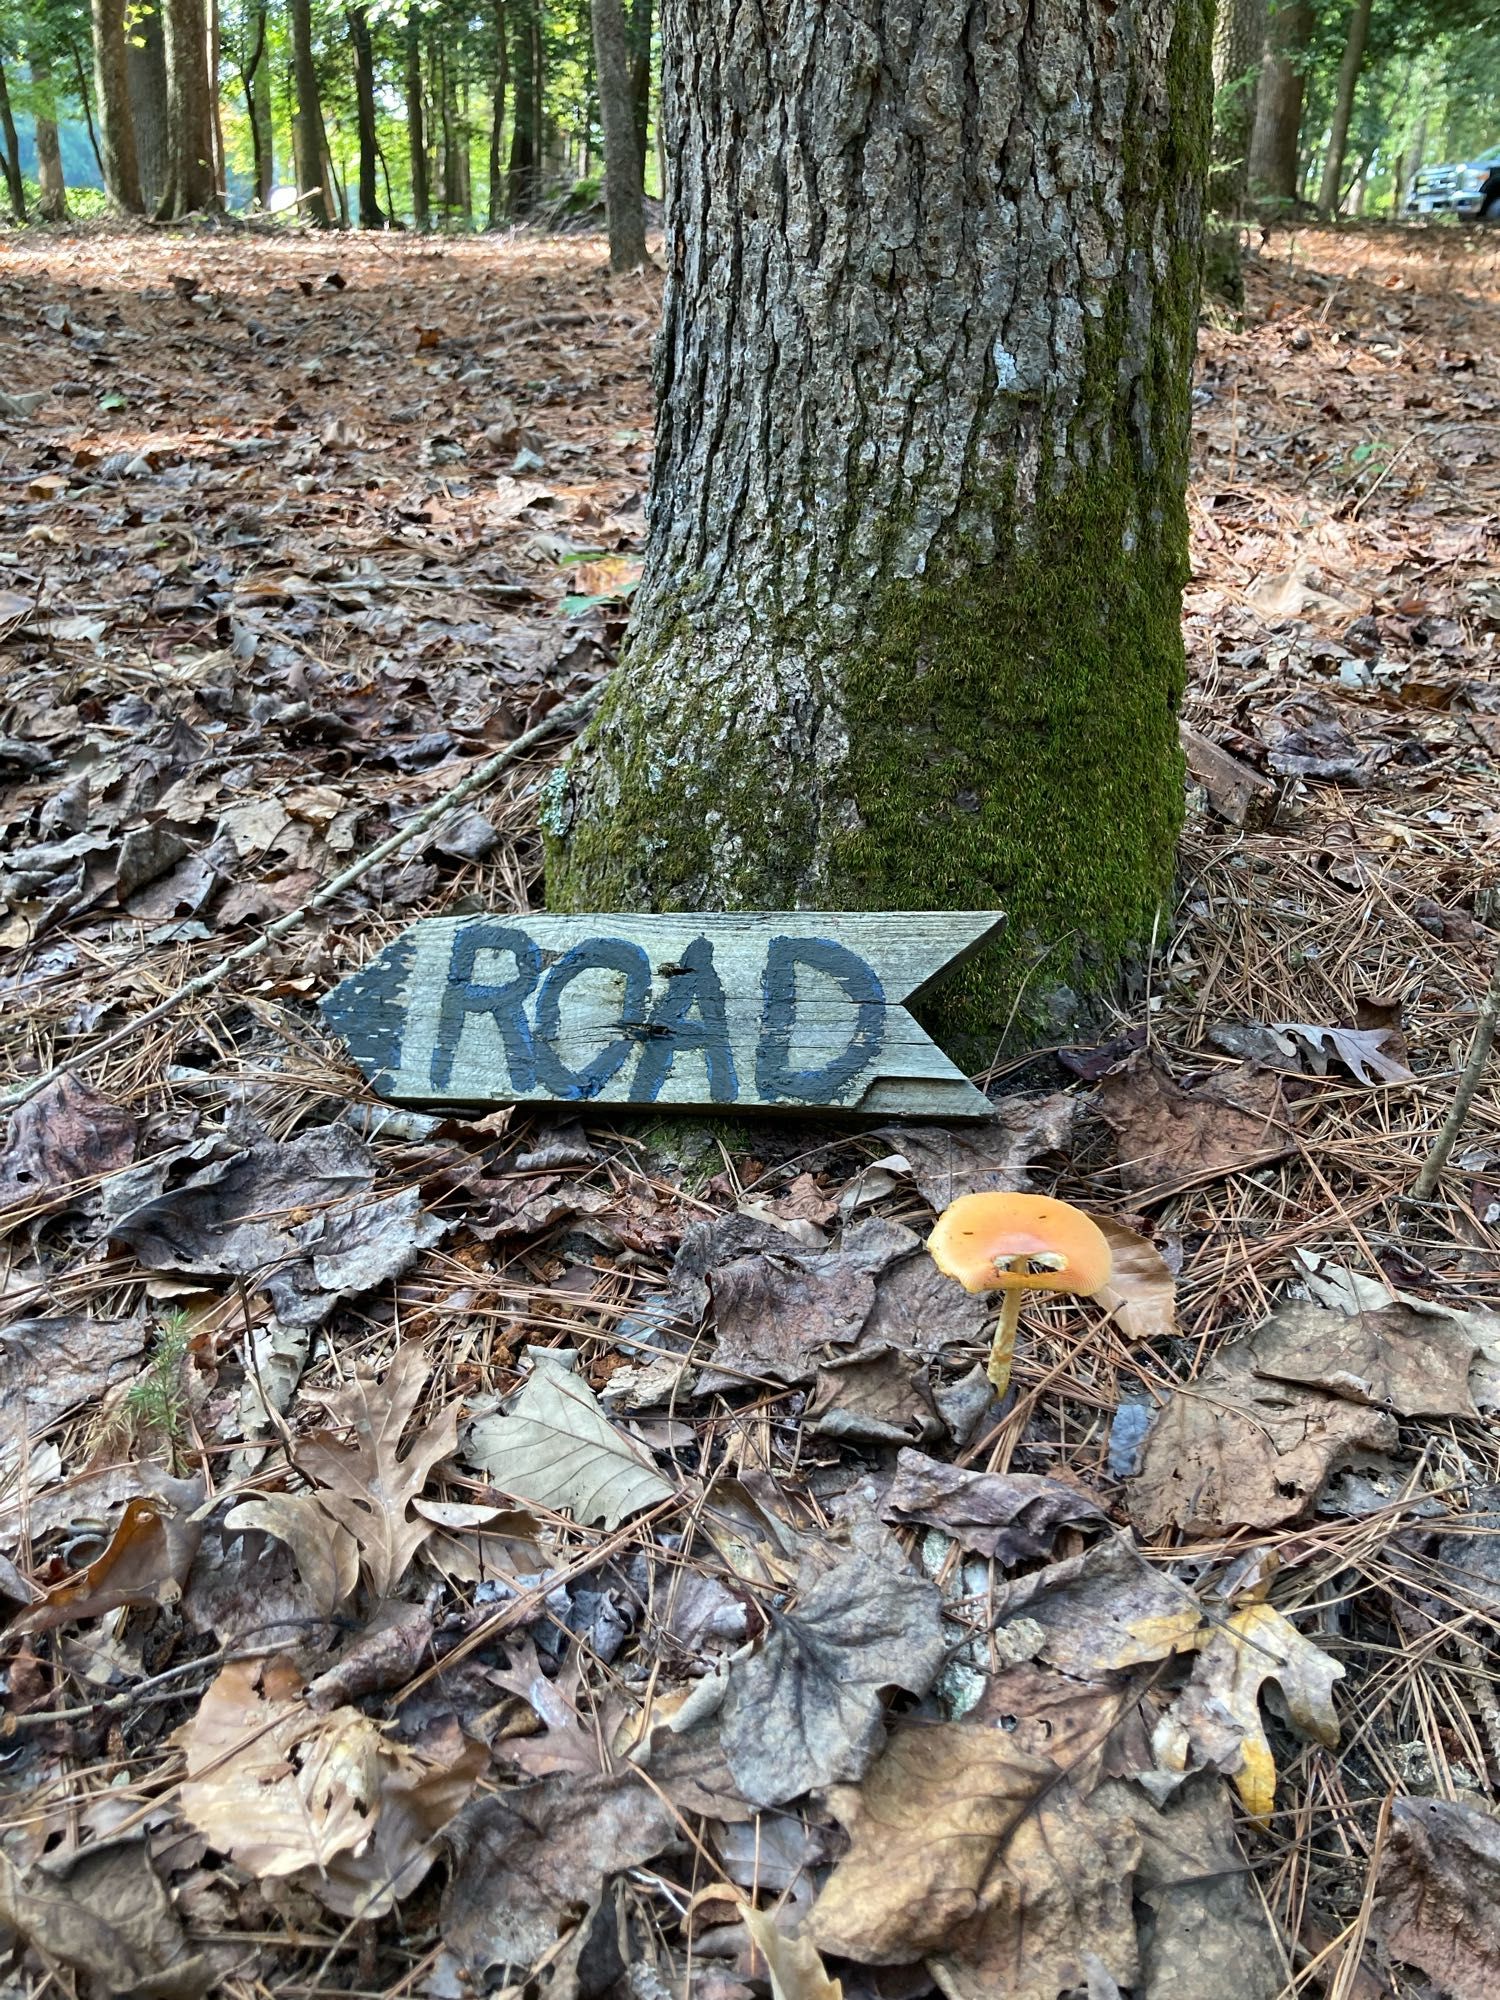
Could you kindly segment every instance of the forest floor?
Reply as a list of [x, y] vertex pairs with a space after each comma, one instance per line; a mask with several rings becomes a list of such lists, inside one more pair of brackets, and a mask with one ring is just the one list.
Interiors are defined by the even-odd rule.
[[[0, 236], [0, 1086], [63, 1070], [11, 1116], [0, 1156], [0, 1992], [267, 1995], [825, 1996], [893, 2000], [1470, 1996], [1500, 1990], [1500, 1708], [1492, 1675], [1500, 1580], [1500, 1064], [1483, 1085], [1435, 1201], [1402, 1204], [1451, 1097], [1495, 953], [1500, 813], [1500, 242], [1399, 230], [1276, 234], [1250, 263], [1245, 326], [1205, 328], [1195, 407], [1189, 808], [1179, 917], [1108, 1038], [995, 1066], [993, 1129], [887, 1131], [496, 1113], [475, 1122], [383, 1114], [315, 1013], [316, 998], [421, 914], [526, 908], [538, 895], [535, 815], [551, 744], [200, 998], [105, 1050], [102, 1041], [286, 912], [610, 663], [642, 546], [656, 279], [607, 280], [598, 240], [386, 241], [160, 233]], [[1110, 1220], [1117, 1296], [1026, 1310], [1009, 1404], [987, 1393], [984, 1306], [936, 1276], [919, 1244], [948, 1198], [1029, 1177]]]

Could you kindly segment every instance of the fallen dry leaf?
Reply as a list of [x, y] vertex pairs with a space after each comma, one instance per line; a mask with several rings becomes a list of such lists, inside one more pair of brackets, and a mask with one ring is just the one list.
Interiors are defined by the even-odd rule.
[[1265, 1824], [1275, 1806], [1276, 1768], [1260, 1715], [1260, 1689], [1269, 1680], [1280, 1688], [1285, 1716], [1300, 1735], [1333, 1749], [1339, 1741], [1339, 1728], [1331, 1692], [1346, 1670], [1307, 1639], [1267, 1602], [1244, 1604], [1205, 1635], [1189, 1681], [1160, 1720], [1151, 1743], [1160, 1768], [1183, 1773], [1203, 1766], [1231, 1775], [1247, 1814]]
[[326, 1509], [317, 1495], [271, 1493], [251, 1496], [237, 1503], [225, 1517], [225, 1526], [232, 1530], [255, 1529], [273, 1536], [288, 1545], [314, 1604], [326, 1617], [351, 1597], [358, 1583], [360, 1548], [354, 1536]]
[[[420, 1547], [435, 1523], [412, 1510], [435, 1466], [457, 1447], [457, 1405], [449, 1406], [414, 1435], [402, 1456], [401, 1442], [432, 1368], [419, 1342], [399, 1347], [384, 1379], [358, 1372], [349, 1386], [322, 1397], [338, 1429], [317, 1434], [299, 1443], [296, 1456], [297, 1467], [320, 1485], [317, 1502], [357, 1544], [361, 1566], [377, 1601], [389, 1597]], [[329, 1563], [336, 1578], [339, 1564], [336, 1540], [330, 1536]]]
[[820, 1948], [867, 1963], [910, 1964], [947, 1945], [956, 1931], [982, 1914], [987, 1887], [993, 1887], [997, 1851], [1060, 1773], [1052, 1760], [1021, 1751], [1002, 1730], [965, 1723], [935, 1724], [900, 1724], [859, 1787], [839, 1787], [830, 1795], [830, 1805], [850, 1834], [850, 1847], [823, 1888], [808, 1930]]
[[99, 1321], [81, 1313], [62, 1316], [19, 1320], [0, 1330], [0, 1478], [9, 1475], [18, 1465], [29, 1441], [36, 1444], [49, 1428], [74, 1408], [101, 1405], [108, 1391], [130, 1377], [146, 1343], [145, 1321]]
[[1004, 1567], [1049, 1554], [1057, 1533], [1062, 1526], [1105, 1525], [1106, 1518], [1094, 1501], [1066, 1485], [1039, 1475], [974, 1473], [930, 1458], [917, 1450], [904, 1449], [897, 1456], [896, 1476], [881, 1506], [882, 1518], [898, 1525], [910, 1520], [941, 1529], [966, 1550], [997, 1561]]
[[875, 1278], [845, 1255], [834, 1252], [794, 1252], [789, 1248], [738, 1259], [712, 1271], [709, 1280], [716, 1337], [714, 1367], [730, 1376], [761, 1377], [788, 1383], [808, 1381], [815, 1375], [819, 1355], [832, 1344], [848, 1345], [856, 1341], [875, 1300]]
[[105, 1842], [78, 1852], [53, 1854], [23, 1873], [0, 1855], [0, 1921], [45, 1955], [100, 1983], [97, 1989], [121, 2000], [196, 2000], [218, 1981], [211, 1959], [192, 1949], [182, 1924], [152, 1863], [145, 1840], [125, 1840]]
[[842, 1982], [829, 1977], [816, 1947], [805, 1936], [790, 1940], [766, 1914], [742, 1902], [737, 1906], [754, 1948], [764, 1962], [773, 2000], [843, 2000]]
[[992, 1119], [971, 1126], [937, 1127], [914, 1126], [883, 1128], [873, 1135], [889, 1142], [893, 1157], [903, 1161], [924, 1200], [938, 1213], [961, 1195], [977, 1192], [1027, 1190], [1033, 1183], [1027, 1169], [1038, 1158], [1065, 1150], [1078, 1117], [1079, 1101], [1063, 1092], [1041, 1095], [1017, 1094], [999, 1099]]
[[539, 1507], [569, 1512], [582, 1523], [602, 1522], [607, 1528], [671, 1496], [675, 1490], [642, 1447], [610, 1423], [590, 1390], [553, 1349], [532, 1348], [532, 1373], [508, 1415], [482, 1418], [469, 1427], [463, 1454], [502, 1492]]
[[1393, 1957], [1424, 1972], [1453, 2000], [1491, 2000], [1500, 1987], [1500, 1821], [1473, 1805], [1434, 1798], [1398, 1798], [1392, 1803], [1389, 1839], [1377, 1875], [1373, 1928]]
[[[201, 1525], [164, 1498], [146, 1496], [129, 1499], [105, 1551], [83, 1571], [54, 1585], [26, 1613], [15, 1629], [33, 1632], [94, 1618], [125, 1605], [166, 1605], [178, 1600], [201, 1536]], [[196, 1490], [201, 1500], [201, 1481]]]
[[1159, 1812], [1140, 1801], [1135, 1813], [1143, 1844], [1134, 1888], [1140, 1918], [1141, 1994], [1150, 2000], [1279, 2000], [1285, 1989], [1286, 1965], [1279, 1942], [1235, 1831], [1228, 1790], [1216, 1776], [1192, 1778]]
[[1052, 1760], [1023, 1752], [1002, 1730], [961, 1723], [901, 1726], [859, 1790], [839, 1788], [829, 1802], [850, 1833], [850, 1849], [829, 1879], [809, 1921], [809, 1934], [820, 1947], [869, 1963], [907, 1964], [926, 1957], [945, 1992], [967, 2000], [1052, 2000], [1088, 1977], [1082, 1954], [1092, 1953], [1116, 1979], [1130, 1983], [1136, 1966], [1129, 1882], [1140, 1847], [1125, 1786], [1107, 1782], [1085, 1797]]
[[834, 1781], [859, 1778], [877, 1752], [883, 1736], [881, 1691], [893, 1685], [923, 1695], [936, 1675], [944, 1653], [937, 1589], [923, 1578], [855, 1557], [826, 1572], [791, 1611], [769, 1609], [771, 1628], [757, 1653], [732, 1666], [720, 1716], [720, 1741], [742, 1796], [758, 1805], [773, 1805]]
[[557, 1942], [560, 1913], [590, 1908], [613, 1873], [647, 1864], [678, 1836], [674, 1815], [635, 1773], [585, 1779], [563, 1775], [472, 1801], [447, 1831], [456, 1858], [438, 1919], [442, 1937], [482, 1991], [493, 1967], [525, 1969]]
[[1329, 1477], [1359, 1449], [1390, 1450], [1398, 1440], [1397, 1425], [1389, 1414], [1293, 1385], [1267, 1381], [1258, 1376], [1249, 1342], [1240, 1341], [1220, 1350], [1193, 1384], [1174, 1390], [1150, 1427], [1138, 1473], [1127, 1488], [1127, 1507], [1138, 1532], [1149, 1538], [1174, 1528], [1191, 1537], [1217, 1535], [1232, 1526], [1264, 1528], [1300, 1520], [1310, 1514]]
[[209, 1686], [194, 1717], [172, 1738], [184, 1750], [187, 1774], [180, 1792], [182, 1814], [218, 1849], [260, 1878], [293, 1878], [343, 1916], [376, 1917], [419, 1883], [436, 1859], [435, 1835], [463, 1806], [489, 1756], [454, 1727], [436, 1730], [410, 1747], [388, 1738], [379, 1725], [350, 1706], [320, 1714], [301, 1698], [301, 1675], [289, 1660], [230, 1663]]
[[1416, 1314], [1400, 1304], [1352, 1315], [1294, 1301], [1280, 1307], [1250, 1338], [1249, 1349], [1258, 1376], [1325, 1389], [1334, 1396], [1411, 1416], [1478, 1416], [1469, 1393], [1469, 1375], [1479, 1344], [1455, 1322], [1429, 1314]]
[[1220, 1073], [1196, 1090], [1186, 1090], [1174, 1080], [1158, 1052], [1143, 1049], [1099, 1083], [1095, 1107], [1115, 1132], [1120, 1158], [1118, 1174], [1125, 1186], [1161, 1195], [1179, 1186], [1214, 1178], [1280, 1157], [1295, 1148], [1279, 1077], [1247, 1067]]
[[1094, 1302], [1110, 1313], [1124, 1338], [1132, 1342], [1145, 1342], [1173, 1337], [1178, 1333], [1175, 1280], [1162, 1254], [1150, 1241], [1111, 1216], [1097, 1214], [1093, 1218], [1111, 1246], [1112, 1266], [1110, 1280], [1093, 1295]]
[[101, 1177], [126, 1166], [134, 1157], [139, 1123], [134, 1116], [72, 1075], [64, 1072], [11, 1114], [8, 1140], [0, 1156], [0, 1211], [21, 1207], [45, 1206]]
[[1034, 1655], [1065, 1672], [1085, 1679], [1196, 1649], [1204, 1625], [1202, 1610], [1190, 1591], [1147, 1563], [1127, 1536], [1115, 1534], [1095, 1543], [1090, 1549], [1007, 1584], [996, 1608], [996, 1630], [1001, 1631], [1019, 1619], [1040, 1630], [1041, 1642]]
[[1343, 1027], [1327, 1027], [1303, 1023], [1276, 1023], [1276, 1029], [1283, 1034], [1293, 1036], [1321, 1055], [1326, 1050], [1336, 1057], [1359, 1081], [1366, 1084], [1414, 1081], [1413, 1072], [1392, 1053], [1392, 1043], [1399, 1044], [1399, 1033], [1389, 1028], [1354, 1029]]

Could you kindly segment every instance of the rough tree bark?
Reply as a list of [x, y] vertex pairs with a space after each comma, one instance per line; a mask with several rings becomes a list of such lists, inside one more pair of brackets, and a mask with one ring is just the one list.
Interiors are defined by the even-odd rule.
[[1249, 160], [1249, 186], [1254, 197], [1291, 204], [1299, 198], [1299, 141], [1304, 95], [1304, 68], [1314, 23], [1313, 0], [1273, 0], [1268, 24]]
[[317, 228], [327, 228], [331, 225], [330, 186], [324, 171], [323, 122], [313, 53], [310, 0], [290, 0], [296, 109], [293, 125], [295, 169], [302, 214]]
[[1214, 116], [1210, 202], [1221, 215], [1236, 216], [1242, 211], [1247, 190], [1249, 149], [1255, 122], [1261, 60], [1266, 29], [1266, 0], [1219, 0], [1212, 49]]
[[406, 28], [406, 73], [405, 86], [414, 228], [422, 233], [431, 227], [430, 203], [424, 124], [420, 18], [414, 9], [409, 13]]
[[208, 69], [208, 34], [203, 0], [164, 0], [162, 16], [166, 83], [167, 170], [157, 214], [163, 220], [176, 219], [199, 210], [217, 208], [218, 198], [213, 163], [212, 113]]
[[28, 47], [28, 61], [35, 105], [34, 128], [39, 193], [37, 207], [39, 216], [46, 221], [67, 220], [67, 199], [55, 113], [55, 105], [50, 58], [45, 48], [35, 43]]
[[378, 197], [378, 171], [379, 167], [374, 82], [373, 51], [367, 6], [358, 5], [350, 8], [347, 15], [354, 61], [359, 164], [358, 181], [358, 224], [361, 229], [382, 229], [387, 221]]
[[1184, 674], [1179, 602], [1188, 567], [1184, 481], [1210, 119], [1211, 0], [1133, 0], [1109, 13], [1081, 0], [856, 0], [827, 11], [814, 0], [668, 0], [661, 107], [673, 175], [648, 554], [627, 653], [593, 724], [546, 801], [549, 900], [555, 908], [998, 908], [1010, 913], [1009, 939], [946, 987], [939, 1018], [968, 1048], [998, 1035], [1015, 1005], [1018, 1029], [1043, 1032], [1107, 987], [1168, 905], [1183, 794], [1176, 718]]
[[162, 19], [159, 5], [132, 9], [126, 54], [129, 95], [141, 190], [146, 210], [154, 214], [162, 200], [168, 175], [167, 86]]
[[3, 169], [9, 203], [14, 220], [20, 224], [26, 221], [26, 210], [24, 184], [20, 164], [19, 144], [3, 61], [0, 61], [0, 139], [3, 143]]
[[1363, 63], [1373, 0], [1355, 0], [1338, 77], [1330, 137], [1318, 202], [1319, 212], [1326, 219], [1332, 219], [1339, 210], [1347, 138], [1355, 94]]
[[488, 195], [487, 226], [491, 231], [499, 228], [503, 220], [506, 201], [506, 180], [502, 141], [509, 80], [509, 51], [506, 0], [493, 0], [492, 19], [495, 38], [495, 49], [488, 162]]
[[643, 166], [637, 146], [629, 45], [622, 0], [592, 0], [592, 24], [605, 160], [605, 191], [611, 271], [635, 271], [647, 262], [643, 206]]
[[101, 131], [104, 181], [113, 202], [126, 213], [141, 213], [144, 207], [129, 90], [125, 26], [126, 0], [92, 0], [92, 28], [96, 94]]

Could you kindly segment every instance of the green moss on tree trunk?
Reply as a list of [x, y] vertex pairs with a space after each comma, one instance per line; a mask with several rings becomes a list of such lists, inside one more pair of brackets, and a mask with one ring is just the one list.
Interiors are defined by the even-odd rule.
[[[970, 14], [948, 0], [924, 0], [951, 38], [951, 68], [923, 72], [923, 127], [900, 109], [915, 81], [888, 37], [857, 44], [864, 68], [828, 56], [825, 103], [872, 128], [793, 191], [819, 222], [812, 234], [776, 218], [777, 177], [747, 171], [785, 144], [772, 50], [736, 44], [762, 32], [748, 15], [679, 21], [696, 57], [664, 342], [663, 403], [648, 561], [629, 648], [596, 720], [547, 802], [548, 903], [555, 908], [1002, 908], [1006, 937], [932, 998], [927, 1014], [954, 1051], [988, 1055], [1001, 1037], [1043, 1038], [1106, 991], [1167, 915], [1182, 796], [1176, 717], [1182, 691], [1188, 405], [1198, 299], [1198, 229], [1209, 141], [1208, 6], [1148, 0], [1135, 44], [1121, 45], [1094, 16], [1085, 42], [1045, 8], [1023, 19], [978, 0], [990, 35], [1017, 47], [1018, 70], [971, 71]], [[857, 190], [868, 159], [903, 160], [891, 173], [892, 215], [916, 186], [929, 212], [901, 249]], [[797, 245], [847, 245], [814, 281]], [[945, 109], [963, 137], [922, 154]], [[935, 110], [930, 78], [960, 81]], [[855, 115], [849, 93], [869, 82], [871, 107]], [[1098, 150], [1080, 170], [1080, 129]]]

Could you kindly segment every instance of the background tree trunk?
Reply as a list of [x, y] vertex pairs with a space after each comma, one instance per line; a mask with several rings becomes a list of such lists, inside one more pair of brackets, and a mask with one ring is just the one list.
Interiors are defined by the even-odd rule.
[[506, 202], [506, 189], [503, 148], [503, 133], [509, 78], [509, 51], [506, 0], [493, 0], [492, 15], [495, 39], [488, 165], [488, 194], [487, 227], [491, 230], [497, 229], [503, 219]]
[[262, 210], [268, 208], [274, 181], [274, 134], [271, 116], [270, 67], [267, 45], [267, 14], [265, 0], [258, 0], [251, 16], [252, 41], [241, 76], [252, 148], [254, 199]]
[[367, 7], [360, 5], [351, 8], [347, 15], [354, 59], [359, 160], [358, 195], [358, 222], [361, 229], [379, 229], [384, 227], [386, 219], [378, 200], [378, 150], [374, 86], [373, 53]]
[[414, 228], [425, 233], [431, 227], [430, 204], [424, 124], [420, 21], [414, 10], [409, 14], [406, 29], [406, 101]]
[[637, 152], [642, 165], [644, 194], [644, 165], [648, 155], [653, 31], [653, 0], [632, 0], [629, 21], [629, 36], [632, 72], [632, 93]]
[[303, 214], [315, 227], [328, 228], [331, 222], [331, 176], [325, 172], [325, 151], [321, 107], [313, 55], [310, 0], [290, 0], [296, 105], [293, 132], [296, 179]]
[[199, 210], [217, 208], [218, 200], [213, 164], [212, 121], [208, 72], [208, 37], [203, 0], [163, 0], [163, 48], [166, 76], [167, 173], [157, 213], [163, 219], [176, 219]]
[[214, 186], [220, 202], [227, 197], [227, 166], [222, 124], [219, 86], [221, 63], [219, 0], [204, 0], [206, 43], [206, 70], [208, 82], [208, 125]]
[[95, 123], [92, 85], [76, 43], [70, 36], [66, 44], [73, 75], [77, 100], [83, 111], [86, 128], [97, 171], [107, 190], [108, 182], [104, 157]]
[[624, 272], [638, 269], [647, 262], [643, 209], [643, 169], [637, 146], [629, 46], [622, 0], [592, 0], [592, 23], [605, 154], [605, 188], [611, 271]]
[[1213, 43], [1214, 124], [1210, 203], [1222, 215], [1237, 216], [1243, 208], [1248, 182], [1248, 160], [1256, 113], [1261, 61], [1266, 29], [1266, 0], [1219, 0]]
[[1324, 219], [1332, 219], [1339, 210], [1346, 145], [1355, 93], [1363, 63], [1373, 0], [1355, 0], [1338, 77], [1330, 140], [1319, 195], [1319, 210]]
[[1185, 670], [1179, 612], [1187, 567], [1185, 478], [1211, 93], [1209, 0], [1140, 0], [1130, 30], [1086, 4], [1017, 10], [1005, 0], [789, 0], [750, 10], [730, 0], [667, 0], [662, 111], [673, 175], [648, 554], [625, 658], [546, 812], [549, 898], [556, 908], [997, 908], [1009, 912], [1008, 938], [944, 990], [941, 1020], [990, 1052], [1014, 1005], [1018, 1031], [1055, 1028], [1145, 943], [1170, 899], [1183, 789], [1176, 719]]
[[126, 51], [127, 77], [141, 191], [146, 211], [156, 213], [164, 195], [168, 174], [167, 86], [162, 19], [159, 5], [132, 13], [130, 34]]
[[1312, 0], [1282, 0], [1273, 6], [1269, 18], [1249, 161], [1249, 183], [1252, 196], [1293, 204], [1299, 196], [1299, 142], [1304, 92], [1303, 68], [1314, 23]]
[[38, 214], [45, 221], [67, 220], [66, 188], [60, 152], [50, 60], [46, 50], [34, 43], [28, 50], [30, 74], [35, 102], [34, 127], [39, 191]]
[[125, 29], [126, 0], [92, 0], [92, 23], [96, 92], [102, 136], [103, 169], [106, 187], [114, 203], [126, 213], [140, 213], [144, 209], [129, 91]]
[[0, 137], [4, 150], [3, 168], [10, 208], [16, 222], [24, 223], [26, 219], [26, 206], [23, 180], [20, 164], [19, 142], [10, 100], [4, 64], [0, 60]]
[[525, 216], [534, 207], [538, 192], [541, 145], [537, 64], [539, 39], [538, 0], [524, 0], [511, 10], [515, 24], [515, 59], [512, 66], [515, 84], [511, 146], [508, 167], [509, 212], [514, 217]]

